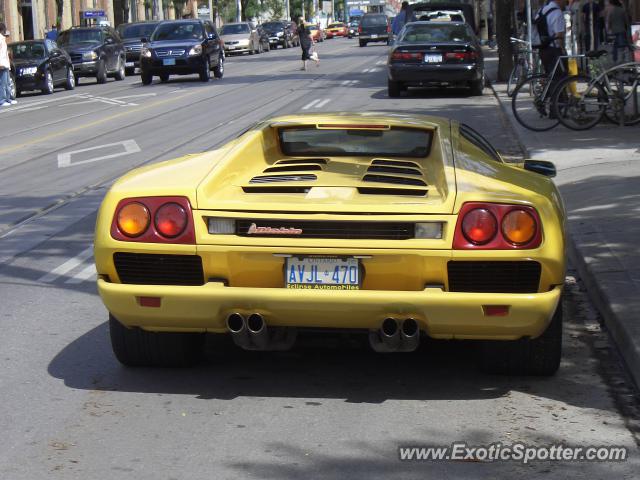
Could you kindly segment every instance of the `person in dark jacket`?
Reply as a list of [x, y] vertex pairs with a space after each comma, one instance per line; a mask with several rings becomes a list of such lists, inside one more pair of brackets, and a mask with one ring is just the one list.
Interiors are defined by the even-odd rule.
[[[302, 51], [302, 58], [303, 65], [300, 70], [307, 70], [307, 61], [312, 59], [311, 54], [311, 50], [313, 46], [314, 42], [311, 36], [311, 32], [305, 24], [303, 17], [299, 17], [297, 28], [298, 33], [301, 47]], [[315, 60], [317, 65], [319, 60]]]

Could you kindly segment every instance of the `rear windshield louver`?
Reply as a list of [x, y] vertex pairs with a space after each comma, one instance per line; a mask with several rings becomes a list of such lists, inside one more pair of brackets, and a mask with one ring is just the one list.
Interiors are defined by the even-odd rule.
[[264, 170], [264, 173], [287, 172], [296, 171], [315, 171], [322, 170], [322, 166], [318, 165], [310, 164], [300, 164], [298, 165], [292, 165], [276, 166], [270, 167]]
[[297, 193], [301, 193], [305, 194], [309, 192], [310, 187], [306, 187], [286, 186], [244, 186], [242, 190], [246, 193], [276, 193], [280, 194]]
[[379, 166], [373, 165], [368, 168], [367, 172], [388, 173], [402, 175], [409, 175], [422, 176], [422, 172], [414, 168], [403, 167], [387, 166]]
[[310, 158], [308, 159], [299, 159], [281, 160], [277, 161], [275, 165], [285, 165], [306, 164], [314, 164], [327, 165], [327, 159], [317, 158]]
[[381, 195], [391, 195], [414, 196], [426, 196], [428, 191], [427, 189], [397, 188], [371, 187], [358, 187], [358, 191], [360, 194]]
[[265, 175], [257, 176], [252, 178], [249, 183], [255, 184], [256, 183], [266, 183], [289, 182], [314, 181], [318, 178], [313, 174], [302, 174], [300, 175]]
[[204, 275], [201, 257], [196, 255], [178, 255], [148, 254], [117, 252], [113, 256], [116, 271], [120, 280], [123, 284], [156, 285], [184, 285], [195, 286], [204, 284]]
[[363, 182], [372, 182], [394, 184], [404, 185], [423, 186], [428, 186], [425, 182], [419, 179], [413, 178], [409, 178], [396, 176], [392, 176], [372, 174], [368, 174], [363, 177]]
[[371, 165], [382, 165], [400, 167], [421, 168], [417, 163], [408, 161], [400, 161], [390, 160], [376, 159], [372, 161]]

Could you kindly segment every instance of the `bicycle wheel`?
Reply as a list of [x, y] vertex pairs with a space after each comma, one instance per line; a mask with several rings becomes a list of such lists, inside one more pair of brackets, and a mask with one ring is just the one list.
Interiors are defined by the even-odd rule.
[[517, 121], [526, 128], [536, 131], [546, 131], [551, 129], [559, 124], [559, 120], [555, 118], [551, 109], [551, 102], [552, 92], [546, 91], [547, 78], [543, 73], [526, 77], [516, 88], [512, 97], [512, 110]]
[[609, 102], [608, 97], [603, 87], [598, 83], [592, 83], [591, 77], [584, 75], [577, 75], [563, 79], [556, 88], [553, 95], [553, 107], [555, 115], [564, 126], [573, 130], [586, 130], [591, 128], [601, 121]]
[[628, 126], [635, 125], [640, 123], [640, 77], [636, 77], [637, 73], [630, 72], [630, 74], [626, 76], [617, 75], [616, 78], [610, 79], [611, 91], [608, 108], [605, 110], [604, 114], [608, 121], [615, 124]]
[[522, 62], [518, 61], [514, 66], [510, 74], [507, 85], [507, 96], [512, 97], [515, 89], [523, 78], [525, 77], [525, 68]]

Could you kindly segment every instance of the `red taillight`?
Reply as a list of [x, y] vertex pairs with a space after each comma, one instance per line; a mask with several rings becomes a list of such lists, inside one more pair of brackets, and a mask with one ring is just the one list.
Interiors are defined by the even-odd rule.
[[155, 216], [155, 227], [160, 234], [168, 238], [174, 238], [181, 234], [185, 230], [188, 221], [185, 209], [176, 203], [166, 203], [157, 210]]
[[391, 61], [423, 61], [423, 54], [424, 53], [420, 52], [395, 51], [391, 54]]
[[387, 25], [387, 33], [391, 33], [391, 26], [389, 25]]
[[358, 33], [362, 33], [362, 26], [358, 26]]
[[530, 249], [539, 247], [542, 242], [542, 228], [540, 218], [536, 210], [531, 206], [491, 203], [467, 202], [462, 207], [459, 213], [453, 243], [453, 249]]
[[449, 52], [445, 53], [445, 60], [462, 61], [474, 61], [477, 57], [477, 53], [473, 51], [469, 52]]
[[497, 221], [495, 217], [489, 210], [483, 208], [479, 208], [470, 211], [464, 216], [462, 224], [462, 233], [468, 241], [475, 245], [484, 245], [493, 239], [497, 232]]
[[[111, 235], [115, 240], [133, 242], [188, 244], [195, 244], [195, 231], [191, 207], [189, 201], [186, 197], [138, 197], [122, 199], [116, 207], [111, 227]], [[155, 220], [146, 222], [145, 227], [144, 216], [139, 212], [146, 212], [147, 218]]]

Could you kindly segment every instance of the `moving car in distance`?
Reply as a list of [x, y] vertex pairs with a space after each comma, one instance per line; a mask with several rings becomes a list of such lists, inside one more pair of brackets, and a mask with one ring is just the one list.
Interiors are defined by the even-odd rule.
[[222, 78], [224, 73], [224, 53], [219, 36], [211, 22], [194, 19], [166, 21], [161, 22], [154, 31], [150, 39], [144, 39], [144, 45], [141, 52], [141, 80], [144, 85], [151, 84], [154, 76], [159, 76], [162, 82], [168, 82], [170, 75], [181, 75], [198, 74], [201, 81], [208, 83], [212, 69], [216, 78]]
[[19, 96], [22, 92], [38, 90], [45, 94], [50, 94], [54, 92], [55, 87], [63, 87], [68, 90], [73, 90], [75, 86], [75, 80], [72, 62], [68, 54], [57, 47], [56, 43], [50, 40], [31, 40], [7, 44], [12, 56], [14, 68], [15, 95]]
[[[476, 18], [475, 11], [477, 2], [473, 0], [425, 0], [419, 3], [414, 3], [409, 5], [410, 10], [417, 19], [422, 20], [423, 17], [433, 12], [462, 12], [463, 20], [470, 25], [473, 31], [477, 34], [479, 33], [479, 19]], [[454, 21], [453, 17], [451, 20]]]
[[347, 31], [347, 27], [344, 23], [340, 22], [336, 22], [328, 25], [325, 30], [326, 34], [326, 38], [328, 39], [339, 36], [342, 37], [346, 37], [348, 33]]
[[469, 87], [472, 95], [482, 95], [485, 79], [482, 50], [477, 38], [468, 24], [459, 22], [419, 22], [408, 23], [401, 31], [388, 55], [388, 93], [390, 97], [397, 97], [410, 86], [458, 86]]
[[324, 40], [324, 34], [322, 30], [318, 25], [314, 24], [305, 24], [305, 26], [309, 29], [311, 38], [315, 42], [323, 42]]
[[359, 35], [358, 29], [359, 25], [359, 21], [353, 21], [349, 23], [348, 30], [348, 38], [350, 39], [354, 37]]
[[363, 16], [358, 27], [359, 35], [359, 47], [365, 47], [370, 42], [384, 42], [389, 44], [391, 39], [391, 25], [386, 15], [377, 13], [368, 13]]
[[146, 22], [125, 23], [118, 26], [117, 30], [122, 40], [125, 49], [126, 55], [125, 69], [126, 75], [133, 75], [140, 66], [140, 55], [142, 48], [142, 38], [149, 38], [152, 34], [156, 27], [161, 22], [157, 21], [144, 21]]
[[359, 333], [377, 352], [406, 352], [416, 350], [422, 338], [479, 340], [485, 367], [492, 371], [519, 374], [551, 375], [557, 370], [561, 354], [562, 320], [561, 294], [565, 278], [565, 216], [559, 192], [549, 177], [556, 172], [551, 162], [527, 161], [520, 165], [508, 164], [478, 132], [447, 118], [366, 112], [293, 115], [266, 119], [219, 149], [149, 166], [128, 173], [112, 185], [99, 210], [94, 242], [99, 293], [108, 311], [113, 351], [122, 364], [133, 366], [169, 366], [193, 364], [201, 356], [205, 333], [230, 336], [238, 347], [249, 350], [287, 350], [295, 344], [298, 331]]
[[224, 46], [225, 53], [229, 55], [237, 53], [248, 53], [250, 54], [259, 53], [259, 47], [260, 41], [257, 32], [248, 21], [238, 23], [229, 23], [224, 25], [221, 29], [220, 33]]
[[282, 21], [270, 21], [262, 24], [262, 26], [269, 36], [270, 47], [275, 49], [279, 46], [283, 48], [288, 48], [293, 46], [290, 29], [286, 22]]
[[73, 27], [60, 33], [57, 40], [57, 45], [68, 53], [73, 63], [76, 85], [81, 77], [95, 77], [99, 84], [106, 83], [108, 76], [120, 81], [125, 79], [125, 50], [119, 35], [113, 28], [106, 26], [94, 26], [92, 27]]

